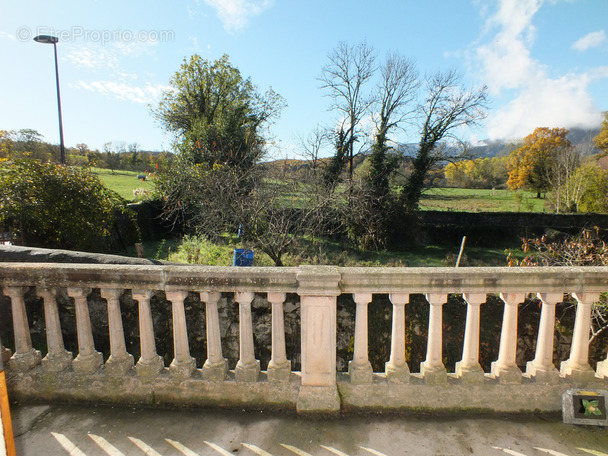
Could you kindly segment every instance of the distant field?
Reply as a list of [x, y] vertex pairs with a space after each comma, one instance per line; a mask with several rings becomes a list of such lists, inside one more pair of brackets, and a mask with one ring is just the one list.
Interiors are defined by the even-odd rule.
[[[508, 190], [440, 188], [429, 189], [424, 193], [421, 202], [421, 210], [442, 210], [478, 212], [546, 212], [545, 204], [546, 200], [536, 198], [536, 194], [532, 192], [522, 191], [515, 192]], [[134, 190], [143, 189], [150, 192], [154, 190], [154, 183], [150, 178], [143, 182], [137, 178], [138, 172], [119, 170], [112, 171], [108, 169], [95, 168], [91, 169], [102, 181], [105, 185], [118, 193], [127, 200], [131, 201], [135, 199]], [[293, 198], [301, 195], [292, 194], [292, 188], [281, 196]]]
[[536, 199], [536, 193], [525, 191], [514, 192], [509, 190], [471, 189], [443, 188], [434, 188], [424, 193], [421, 202], [421, 209], [426, 210], [443, 210], [475, 212], [546, 212], [545, 204], [546, 199]]
[[152, 192], [155, 188], [153, 180], [148, 179], [142, 182], [142, 180], [137, 178], [138, 172], [121, 170], [117, 170], [113, 171], [108, 169], [96, 168], [92, 168], [92, 172], [99, 177], [105, 186], [115, 191], [128, 201], [131, 201], [135, 199], [134, 190], [138, 189], [142, 189], [146, 191]]

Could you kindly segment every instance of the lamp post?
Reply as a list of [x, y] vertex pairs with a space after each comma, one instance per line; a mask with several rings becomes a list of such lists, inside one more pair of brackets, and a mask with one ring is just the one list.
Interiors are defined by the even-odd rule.
[[56, 79], [57, 95], [58, 111], [59, 122], [60, 144], [60, 160], [61, 164], [65, 164], [65, 151], [63, 133], [62, 115], [61, 106], [60, 91], [59, 78], [58, 67], [57, 50], [56, 45], [59, 40], [57, 37], [49, 35], [40, 35], [33, 37], [34, 41], [45, 44], [53, 44], [54, 50], [55, 65]]

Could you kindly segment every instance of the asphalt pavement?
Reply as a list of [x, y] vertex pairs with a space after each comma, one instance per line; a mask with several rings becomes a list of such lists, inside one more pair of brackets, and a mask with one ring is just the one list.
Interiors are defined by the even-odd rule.
[[319, 456], [475, 455], [578, 456], [608, 456], [608, 428], [562, 424], [561, 415], [515, 415], [501, 416], [397, 414], [344, 415], [331, 417], [314, 417], [285, 413], [189, 409], [153, 409], [99, 406], [13, 404], [11, 409], [17, 454], [22, 456], [145, 455], [152, 456], [167, 455]]

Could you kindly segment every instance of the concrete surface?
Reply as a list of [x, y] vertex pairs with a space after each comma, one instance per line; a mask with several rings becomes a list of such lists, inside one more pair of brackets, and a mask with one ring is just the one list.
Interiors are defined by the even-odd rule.
[[600, 427], [563, 425], [560, 415], [459, 416], [415, 415], [351, 415], [328, 418], [254, 412], [189, 409], [154, 409], [61, 405], [15, 405], [11, 406], [18, 456], [86, 455], [149, 455], [207, 455], [284, 456], [423, 455], [539, 455], [568, 456], [583, 455], [608, 456], [608, 429]]

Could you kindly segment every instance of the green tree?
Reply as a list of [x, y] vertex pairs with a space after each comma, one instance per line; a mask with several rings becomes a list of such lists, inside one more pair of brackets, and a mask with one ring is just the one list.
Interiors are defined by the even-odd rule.
[[192, 165], [201, 163], [226, 165], [244, 172], [258, 162], [264, 152], [264, 127], [276, 117], [285, 104], [282, 98], [271, 89], [262, 95], [250, 79], [243, 78], [239, 70], [232, 66], [227, 55], [211, 63], [197, 55], [193, 55], [189, 60], [185, 60], [180, 68], [170, 80], [171, 89], [164, 92], [158, 105], [152, 112], [166, 130], [175, 134], [177, 148], [181, 159]]
[[[100, 180], [89, 171], [84, 169], [47, 163], [42, 164], [33, 160], [16, 160], [0, 173], [0, 226], [4, 229], [12, 229], [14, 235], [21, 239], [25, 245], [51, 248], [62, 248], [98, 252], [115, 248], [117, 244], [111, 240], [111, 235], [117, 232], [114, 225], [122, 215], [127, 214], [126, 203], [119, 195], [103, 186]], [[136, 241], [135, 237], [126, 239], [138, 233], [135, 224], [127, 217], [127, 229], [122, 231], [123, 247]]]

